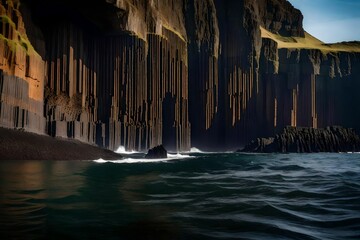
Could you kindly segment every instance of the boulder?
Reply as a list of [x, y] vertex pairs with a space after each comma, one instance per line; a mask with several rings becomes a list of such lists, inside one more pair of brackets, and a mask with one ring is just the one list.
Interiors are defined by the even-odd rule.
[[167, 152], [165, 148], [164, 149], [163, 145], [158, 145], [160, 146], [157, 146], [153, 148], [148, 150], [148, 152], [145, 157], [145, 158], [150, 159], [154, 159], [167, 158]]

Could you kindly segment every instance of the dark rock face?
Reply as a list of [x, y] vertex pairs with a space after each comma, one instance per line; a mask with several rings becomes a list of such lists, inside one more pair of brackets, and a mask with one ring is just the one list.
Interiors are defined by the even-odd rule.
[[193, 146], [206, 150], [212, 150], [238, 147], [257, 137], [274, 135], [287, 126], [320, 127], [339, 125], [360, 130], [360, 109], [352, 103], [360, 103], [360, 94], [356, 93], [360, 86], [360, 46], [350, 42], [345, 50], [337, 51], [337, 45], [329, 45], [327, 49], [280, 46], [275, 40], [262, 35], [262, 28], [287, 42], [296, 41], [307, 36], [302, 26], [303, 15], [286, 0], [154, 0], [150, 1], [130, 0], [97, 0], [91, 1], [49, 0], [7, 0], [0, 3], [3, 26], [0, 30], [0, 72], [0, 126], [12, 128], [23, 128], [28, 131], [79, 140], [113, 150], [123, 145], [128, 150], [144, 150], [163, 144], [167, 149], [175, 151], [187, 151]]
[[248, 152], [271, 153], [275, 152], [282, 153], [303, 153], [326, 152], [356, 152], [360, 151], [360, 138], [353, 129], [349, 129], [341, 127], [328, 127], [324, 129], [302, 128], [289, 127], [284, 129], [283, 133], [278, 135], [274, 138], [258, 138], [246, 146], [241, 152]]
[[163, 145], [159, 145], [161, 146], [158, 146], [148, 150], [148, 152], [145, 157], [145, 158], [150, 159], [158, 159], [167, 158], [167, 152]]

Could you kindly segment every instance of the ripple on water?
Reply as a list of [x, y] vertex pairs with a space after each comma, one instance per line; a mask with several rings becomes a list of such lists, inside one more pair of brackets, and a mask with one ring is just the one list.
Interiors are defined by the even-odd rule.
[[26, 171], [15, 164], [8, 170], [9, 164], [0, 165], [0, 236], [7, 232], [10, 237], [2, 239], [44, 238], [44, 234], [50, 232], [73, 238], [85, 239], [90, 236], [96, 239], [108, 239], [143, 235], [156, 236], [166, 232], [169, 240], [176, 236], [181, 239], [221, 239], [232, 238], [255, 239], [340, 239], [348, 238], [360, 239], [360, 167], [359, 154], [274, 154], [188, 153], [191, 158], [166, 162], [162, 161], [141, 163], [144, 159], [136, 159], [126, 164], [101, 164], [92, 162], [52, 163], [35, 162], [33, 173], [31, 161], [26, 166]]

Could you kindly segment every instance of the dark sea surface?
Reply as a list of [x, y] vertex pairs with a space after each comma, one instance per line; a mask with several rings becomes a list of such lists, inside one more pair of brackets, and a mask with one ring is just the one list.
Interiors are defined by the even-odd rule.
[[287, 154], [189, 153], [188, 156], [173, 156], [171, 160], [147, 162], [141, 159], [143, 154], [133, 154], [124, 161], [109, 162], [105, 161], [53, 161], [0, 162], [0, 239], [360, 239], [360, 154]]

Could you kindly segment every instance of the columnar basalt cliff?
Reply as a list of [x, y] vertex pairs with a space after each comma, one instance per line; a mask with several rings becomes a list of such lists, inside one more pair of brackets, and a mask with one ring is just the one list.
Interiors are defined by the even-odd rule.
[[[100, 1], [89, 3], [86, 9], [80, 3], [73, 5], [68, 1], [30, 1], [28, 6], [44, 35], [47, 76], [45, 84], [45, 115], [47, 119], [47, 133], [54, 136], [74, 138], [114, 150], [121, 145], [125, 145], [128, 149], [145, 149], [160, 145], [165, 141], [168, 148], [182, 151], [190, 148], [190, 124], [188, 120], [188, 69], [187, 44], [183, 13], [174, 10], [182, 6], [178, 1], [169, 2], [125, 1], [110, 2]], [[52, 10], [51, 12], [42, 12], [43, 8]]]
[[67, 138], [72, 138], [114, 150], [122, 145], [128, 149], [145, 150], [162, 144], [169, 150], [186, 151], [191, 145], [201, 148], [221, 149], [238, 147], [256, 137], [275, 134], [286, 126], [323, 127], [330, 125], [342, 125], [360, 130], [360, 111], [354, 103], [359, 102], [359, 94], [355, 94], [360, 84], [360, 45], [356, 42], [327, 45], [307, 34], [302, 27], [302, 14], [285, 0], [145, 0], [99, 0], [86, 2], [65, 0], [2, 0], [1, 5], [1, 37], [0, 41], [1, 65], [0, 91], [1, 101], [0, 126], [15, 128]]
[[359, 66], [360, 60], [359, 43], [325, 44], [306, 33], [304, 38], [293, 37], [287, 38], [270, 32], [262, 28], [263, 44], [260, 60], [263, 70], [261, 74], [263, 91], [261, 91], [267, 104], [266, 117], [266, 135], [272, 135], [287, 126], [301, 126], [317, 128], [323, 128], [327, 126], [338, 125], [360, 129], [357, 103], [360, 99], [355, 89], [359, 86]]
[[33, 48], [28, 39], [21, 13], [19, 11], [19, 2], [3, 1], [0, 7], [0, 70], [0, 127], [27, 129], [25, 130], [38, 133], [43, 133], [45, 128], [45, 122], [43, 114], [43, 96], [45, 72], [44, 69], [44, 63], [42, 59]]

